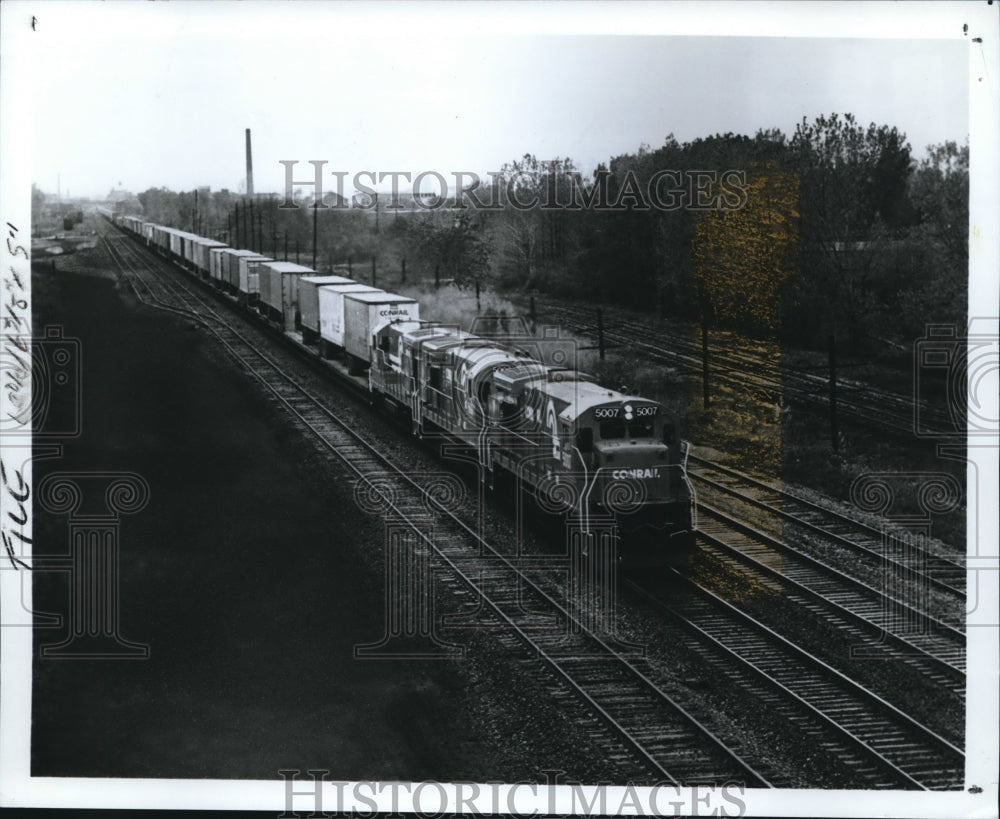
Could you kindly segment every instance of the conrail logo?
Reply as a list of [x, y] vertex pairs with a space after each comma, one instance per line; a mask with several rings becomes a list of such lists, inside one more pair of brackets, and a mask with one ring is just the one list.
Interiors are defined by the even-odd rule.
[[612, 472], [612, 478], [616, 480], [631, 479], [648, 479], [660, 477], [660, 469], [656, 468], [636, 468], [632, 469], [617, 469]]
[[409, 314], [407, 310], [401, 310], [396, 308], [392, 308], [392, 309], [380, 311], [379, 315], [382, 317], [391, 316], [408, 316]]

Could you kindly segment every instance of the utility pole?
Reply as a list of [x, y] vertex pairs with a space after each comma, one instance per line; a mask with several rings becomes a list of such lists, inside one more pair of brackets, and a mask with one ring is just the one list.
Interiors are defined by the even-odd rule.
[[836, 385], [837, 380], [836, 365], [835, 333], [831, 331], [828, 338], [829, 352], [829, 388], [830, 422], [831, 440], [832, 448], [835, 453], [839, 451], [839, 445], [837, 396]]
[[313, 224], [312, 247], [312, 266], [313, 270], [317, 270], [317, 252], [318, 230], [318, 219], [319, 201], [313, 203]]
[[703, 389], [703, 408], [707, 410], [710, 405], [709, 368], [708, 327], [712, 315], [711, 308], [707, 295], [703, 289], [700, 291], [701, 311], [702, 363]]
[[703, 408], [707, 410], [710, 404], [709, 375], [708, 331], [706, 318], [703, 315], [701, 331], [702, 343], [702, 364], [703, 386]]

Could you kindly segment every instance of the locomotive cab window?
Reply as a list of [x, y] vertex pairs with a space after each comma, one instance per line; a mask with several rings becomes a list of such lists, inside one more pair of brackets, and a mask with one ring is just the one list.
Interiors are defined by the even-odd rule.
[[581, 453], [587, 454], [593, 451], [594, 439], [593, 428], [585, 427], [578, 432], [576, 436], [576, 444]]
[[621, 419], [615, 419], [601, 422], [599, 428], [601, 440], [631, 440], [655, 438], [655, 421], [651, 418], [635, 418], [627, 422]]
[[634, 419], [628, 423], [628, 437], [633, 439], [646, 438], [655, 438], [655, 424], [653, 418], [644, 418], [642, 419]]
[[600, 438], [603, 440], [609, 440], [622, 439], [626, 437], [627, 430], [625, 422], [621, 420], [616, 419], [601, 422], [600, 427]]

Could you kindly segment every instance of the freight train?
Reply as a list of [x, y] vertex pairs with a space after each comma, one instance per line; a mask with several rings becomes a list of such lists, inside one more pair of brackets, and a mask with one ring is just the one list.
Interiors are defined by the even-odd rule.
[[356, 282], [347, 275], [320, 275], [313, 269], [130, 216], [103, 213], [116, 225], [168, 259], [260, 315], [293, 344], [312, 350], [365, 388], [373, 402], [407, 418], [415, 436], [440, 438], [473, 453], [482, 479], [491, 486], [501, 477], [533, 493], [542, 509], [563, 514], [583, 540], [612, 532], [618, 560], [626, 566], [667, 564], [683, 560], [693, 546], [693, 491], [686, 472], [687, 444], [679, 439], [674, 420], [657, 401], [605, 388], [572, 367], [573, 355], [565, 340], [536, 338], [517, 320], [478, 321], [469, 331], [422, 319], [417, 301]]

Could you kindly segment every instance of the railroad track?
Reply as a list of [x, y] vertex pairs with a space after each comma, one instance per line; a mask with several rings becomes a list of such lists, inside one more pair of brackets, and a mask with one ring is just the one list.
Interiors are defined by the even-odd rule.
[[[922, 560], [898, 560], [843, 535], [828, 532], [816, 521], [823, 508], [802, 501], [808, 520], [799, 519], [792, 509], [778, 508], [775, 500], [754, 502], [741, 491], [742, 485], [755, 486], [755, 479], [694, 457], [691, 475], [696, 482], [712, 486], [772, 515], [772, 527], [781, 533], [777, 537], [743, 523], [747, 510], [722, 510], [705, 502], [706, 491], [699, 492], [701, 531], [708, 550], [724, 562], [735, 560], [741, 565], [733, 571], [752, 572], [764, 582], [770, 582], [783, 589], [787, 599], [796, 599], [819, 619], [842, 622], [844, 633], [853, 636], [858, 656], [894, 658], [959, 695], [965, 691], [966, 643], [963, 629], [965, 602], [964, 593], [944, 583], [945, 590], [930, 594], [931, 577], [916, 570]], [[857, 564], [850, 570], [842, 552], [868, 560], [868, 579], [860, 578]], [[842, 530], [850, 524], [871, 535], [871, 529], [831, 511], [828, 518]], [[729, 476], [741, 484], [740, 488], [727, 487], [706, 477], [705, 473]], [[806, 544], [823, 536], [833, 545], [818, 554]], [[770, 489], [781, 500], [787, 495], [788, 507], [795, 508], [796, 497]]]
[[895, 533], [892, 529], [882, 530], [773, 486], [757, 478], [696, 456], [689, 455], [689, 475], [712, 490], [737, 499], [741, 503], [762, 510], [767, 514], [816, 535], [852, 556], [853, 560], [845, 563], [843, 568], [856, 567], [859, 559], [872, 568], [890, 566], [900, 574], [916, 574], [919, 580], [962, 606], [956, 613], [960, 619], [964, 617], [966, 569], [962, 558], [915, 542], [907, 543], [905, 562], [887, 552], [883, 541]]
[[[740, 353], [712, 344], [709, 352], [713, 378], [743, 390], [752, 389], [760, 400], [774, 404], [781, 402], [813, 411], [829, 411], [829, 383], [826, 376], [785, 367], [762, 357]], [[605, 341], [640, 351], [651, 360], [671, 365], [688, 374], [700, 374], [702, 370], [702, 353], [700, 342], [693, 335], [667, 330], [662, 327], [628, 320], [612, 320], [604, 331]], [[837, 385], [837, 408], [843, 414], [894, 433], [914, 436], [915, 397], [876, 388], [862, 382], [839, 378]], [[544, 314], [555, 317], [579, 334], [594, 335], [594, 315], [591, 309], [545, 303], [537, 306]], [[953, 423], [946, 413], [922, 400], [918, 403], [922, 421], [936, 428], [950, 429]]]
[[675, 568], [673, 575], [691, 594], [675, 594], [669, 603], [658, 593], [633, 579], [626, 584], [656, 610], [670, 617], [679, 627], [675, 637], [685, 640], [692, 651], [700, 652], [723, 673], [736, 678], [745, 691], [747, 704], [794, 724], [816, 752], [828, 755], [852, 771], [871, 788], [915, 788], [932, 790], [961, 788], [964, 775], [964, 753], [960, 748], [808, 651], [801, 648]]
[[498, 628], [529, 657], [537, 659], [556, 683], [604, 724], [602, 735], [609, 759], [629, 754], [657, 781], [676, 784], [742, 782], [751, 787], [769, 787], [768, 779], [694, 714], [662, 690], [648, 661], [616, 646], [606, 636], [587, 628], [582, 621], [583, 613], [537, 580], [535, 573], [496, 550], [441, 501], [448, 487], [417, 481], [380, 454], [281, 365], [261, 351], [244, 322], [237, 326], [171, 273], [153, 269], [125, 235], [105, 237], [105, 245], [139, 301], [197, 321], [261, 384], [262, 388], [335, 457], [340, 469], [355, 482], [360, 505], [375, 508], [412, 533], [414, 547], [407, 560], [418, 563], [425, 559], [441, 567], [474, 598], [481, 613], [474, 627]]
[[[935, 678], [959, 691], [965, 688], [965, 635], [961, 629], [935, 615], [926, 596], [914, 592], [920, 590], [920, 578], [902, 590], [891, 582], [874, 585], [803, 549], [795, 531], [782, 523], [798, 520], [791, 511], [778, 518], [779, 537], [744, 522], [745, 510], [738, 515], [708, 503], [705, 490], [698, 493], [699, 531], [705, 551], [740, 574], [752, 574], [759, 582], [781, 590], [786, 599], [794, 599], [818, 616], [839, 621], [852, 637], [860, 640], [859, 651], [898, 659], [920, 666], [921, 673], [935, 672]], [[697, 457], [691, 475], [697, 481], [719, 487], [703, 474], [721, 469]], [[959, 623], [964, 612], [961, 595], [949, 599], [953, 606], [951, 614]], [[888, 567], [898, 573], [912, 573], [912, 567], [901, 563]], [[868, 555], [873, 561], [878, 555], [874, 553]], [[812, 524], [820, 533], [823, 527]], [[772, 503], [763, 507], [771, 511]]]
[[[897, 660], [957, 693], [965, 690], [965, 638], [961, 631], [911, 606], [905, 601], [889, 597], [883, 591], [856, 580], [789, 547], [784, 543], [740, 522], [718, 509], [699, 503], [701, 512], [699, 534], [702, 550], [738, 575], [779, 591], [784, 600], [794, 602], [823, 622], [837, 624], [843, 634], [854, 640], [858, 655]], [[914, 627], [901, 630], [899, 621]]]

